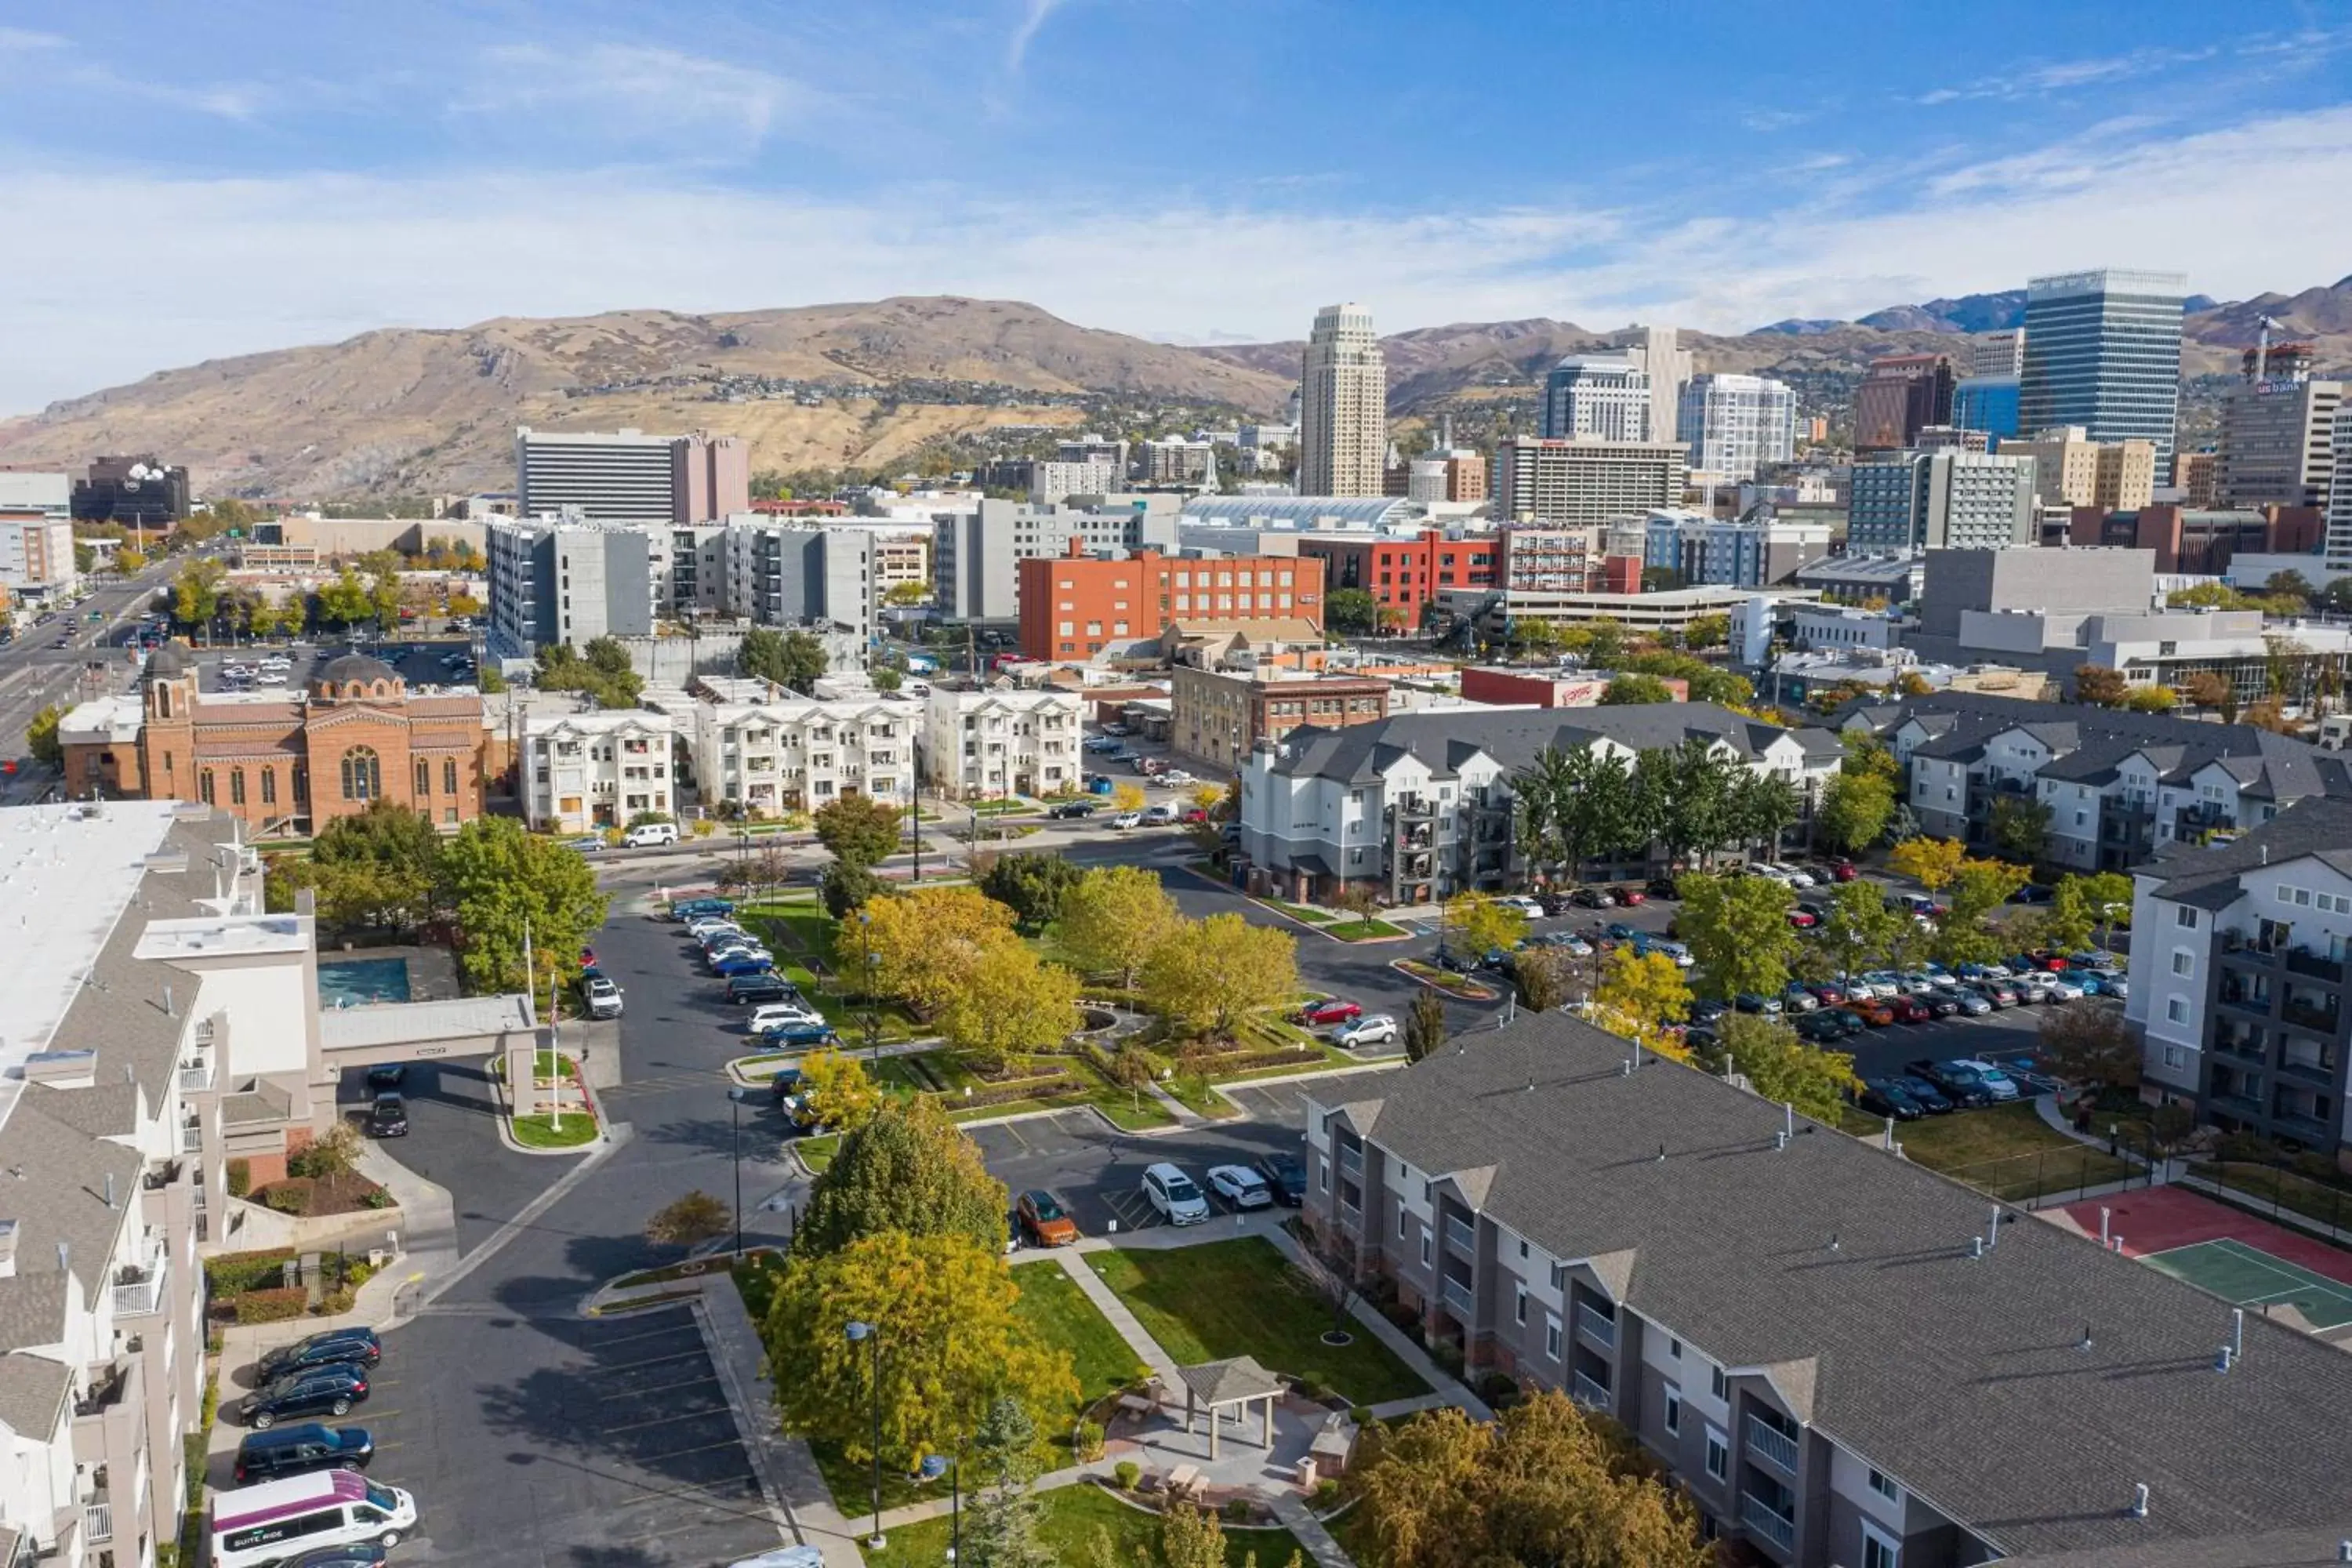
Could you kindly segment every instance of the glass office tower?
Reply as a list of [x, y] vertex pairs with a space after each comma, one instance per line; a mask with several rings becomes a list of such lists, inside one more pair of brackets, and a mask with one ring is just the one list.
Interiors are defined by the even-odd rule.
[[2138, 437], [2155, 444], [2158, 475], [2168, 474], [2174, 448], [2186, 277], [2174, 273], [2104, 269], [2032, 279], [2027, 290], [2024, 363], [2020, 393], [2019, 432], [2024, 436], [2063, 426], [2083, 426], [2093, 442], [2109, 443]]

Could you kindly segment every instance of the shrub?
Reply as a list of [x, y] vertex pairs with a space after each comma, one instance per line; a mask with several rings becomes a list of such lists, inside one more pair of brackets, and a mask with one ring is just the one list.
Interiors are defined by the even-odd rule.
[[1328, 1508], [1338, 1500], [1341, 1486], [1336, 1478], [1326, 1477], [1318, 1480], [1314, 1495], [1317, 1503]]
[[362, 1201], [364, 1206], [373, 1210], [380, 1210], [395, 1206], [396, 1201], [388, 1191], [379, 1187], [362, 1195]]
[[1228, 1500], [1223, 1506], [1223, 1511], [1226, 1520], [1235, 1523], [1245, 1523], [1251, 1516], [1251, 1505], [1247, 1499], [1236, 1497]]
[[1081, 1420], [1076, 1426], [1074, 1436], [1074, 1448], [1076, 1458], [1082, 1462], [1095, 1462], [1103, 1457], [1105, 1449], [1105, 1436], [1103, 1427], [1097, 1423], [1088, 1420]]
[[1295, 1390], [1299, 1396], [1307, 1400], [1320, 1402], [1328, 1396], [1329, 1390], [1318, 1381], [1310, 1377], [1302, 1377], [1296, 1380]]
[[255, 1324], [292, 1320], [302, 1316], [308, 1308], [307, 1290], [299, 1287], [254, 1291], [239, 1296], [236, 1301], [236, 1321], [240, 1324]]
[[1370, 1426], [1375, 1419], [1370, 1406], [1358, 1405], [1350, 1408], [1349, 1415], [1349, 1419], [1360, 1428]]
[[298, 1257], [294, 1248], [283, 1247], [220, 1255], [203, 1260], [209, 1290], [215, 1297], [232, 1296], [281, 1285], [284, 1265]]
[[251, 1172], [249, 1160], [240, 1157], [226, 1161], [226, 1185], [229, 1197], [243, 1199], [251, 1190]]
[[355, 1292], [347, 1286], [325, 1294], [314, 1310], [315, 1315], [327, 1316], [337, 1316], [352, 1311], [355, 1301]]
[[1140, 1464], [1130, 1460], [1122, 1460], [1116, 1465], [1114, 1474], [1118, 1485], [1122, 1490], [1132, 1491], [1139, 1482], [1142, 1474]]
[[711, 818], [697, 818], [691, 825], [692, 836], [698, 838], [711, 837], [716, 830], [717, 823]]
[[290, 1177], [260, 1190], [261, 1200], [273, 1211], [297, 1216], [308, 1214], [313, 1204], [315, 1194], [314, 1184], [309, 1177]]

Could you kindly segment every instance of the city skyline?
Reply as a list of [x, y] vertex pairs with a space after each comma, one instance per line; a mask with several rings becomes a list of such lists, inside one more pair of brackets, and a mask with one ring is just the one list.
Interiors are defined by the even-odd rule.
[[[1113, 0], [977, 0], [861, 10], [854, 22], [685, 5], [659, 21], [601, 4], [419, 8], [394, 37], [358, 33], [350, 16], [261, 3], [216, 18], [119, 2], [0, 26], [13, 90], [0, 115], [0, 191], [32, 232], [155, 236], [155, 243], [31, 247], [0, 321], [15, 351], [0, 376], [0, 409], [14, 412], [203, 358], [336, 340], [370, 329], [656, 306], [696, 312], [936, 292], [1030, 300], [1071, 321], [1180, 342], [1279, 339], [1328, 299], [1364, 299], [1391, 328], [1546, 315], [1602, 330], [1642, 319], [1735, 332], [1787, 316], [1846, 318], [1916, 299], [2021, 286], [2027, 275], [2117, 263], [2186, 271], [2192, 289], [2224, 298], [2332, 279], [2352, 248], [2352, 214], [2305, 196], [2352, 183], [2351, 6], [2303, 6], [2289, 27], [2248, 33], [2182, 3], [2141, 13], [2133, 47], [2103, 18], [1990, 5], [1961, 49], [1941, 25], [1872, 28], [1867, 51], [1829, 7], [1809, 26], [1714, 5], [1664, 34], [1633, 13], [1584, 17], [1570, 41], [1531, 7], [1496, 4], [1447, 17], [1451, 43], [1497, 65], [1479, 89], [1397, 79], [1397, 35], [1424, 23], [1376, 5], [1334, 28], [1318, 6], [1195, 5], [1179, 26]], [[1570, 97], [1592, 110], [1574, 160], [1527, 150], [1523, 103]], [[1125, 113], [1106, 119], [1066, 86], [1142, 57], [1165, 67], [1128, 79]], [[1685, 82], [1735, 79], [1738, 91], [1689, 90], [1656, 114], [1650, 62], [1672, 50]], [[1349, 134], [1271, 153], [1299, 121], [1344, 123]], [[2129, 190], [2136, 233], [2116, 235], [2104, 192]], [[2297, 255], [2242, 243], [2247, 233], [2295, 237]]]

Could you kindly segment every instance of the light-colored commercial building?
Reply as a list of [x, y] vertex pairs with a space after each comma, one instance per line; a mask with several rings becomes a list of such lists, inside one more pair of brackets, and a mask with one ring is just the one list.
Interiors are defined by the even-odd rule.
[[1135, 478], [1139, 483], [1156, 485], [1188, 485], [1214, 489], [1218, 478], [1213, 445], [1211, 441], [1171, 437], [1144, 440], [1137, 449]]
[[625, 524], [534, 518], [526, 520], [494, 519], [486, 526], [489, 572], [489, 633], [495, 647], [520, 658], [554, 643], [577, 647], [594, 637], [650, 636], [663, 596], [657, 558], [663, 554], [667, 531]]
[[1219, 671], [1179, 664], [1171, 669], [1171, 745], [1178, 753], [1207, 765], [1215, 778], [1237, 774], [1259, 741], [1277, 741], [1294, 730], [1311, 725], [1324, 730], [1379, 721], [1390, 713], [1391, 683], [1378, 679], [1292, 671]]
[[570, 507], [588, 521], [688, 523], [709, 522], [749, 509], [749, 446], [735, 437], [696, 432], [676, 437], [653, 435], [628, 426], [613, 433], [540, 431], [519, 426], [515, 440], [520, 515], [556, 514]]
[[1989, 549], [2036, 542], [2037, 524], [2034, 482], [2037, 466], [2031, 457], [1978, 453], [1948, 448], [1855, 464], [1853, 469], [1848, 527], [1848, 552], [1854, 554], [1905, 555], [1924, 548]]
[[2232, 389], [2223, 406], [2215, 479], [2215, 499], [2223, 509], [2254, 509], [2267, 505], [2327, 508], [2331, 502], [2336, 458], [2335, 427], [2338, 410], [2344, 404], [2347, 383], [2337, 380], [2289, 378], [2246, 382]]
[[2042, 506], [2095, 507], [2105, 511], [2137, 511], [2152, 504], [2156, 476], [2156, 453], [2152, 443], [2136, 438], [2106, 443], [2093, 442], [2080, 426], [2042, 430], [2029, 437], [2001, 441], [2000, 456], [2032, 458], [2035, 465], [2034, 489], [2037, 501]]
[[2015, 379], [2022, 375], [2025, 352], [2025, 332], [2022, 326], [1971, 335], [1969, 342], [1966, 375], [1971, 377], [2001, 377]]
[[1696, 375], [1682, 391], [1676, 434], [1686, 447], [1690, 467], [1722, 479], [1752, 479], [1763, 465], [1788, 461], [1795, 451], [1795, 395], [1787, 384], [1766, 377], [1724, 373]]
[[1123, 556], [1148, 547], [1171, 555], [1179, 552], [1179, 497], [1164, 494], [1102, 497], [1098, 505], [1038, 505], [985, 499], [970, 513], [942, 514], [934, 525], [930, 556], [935, 601], [940, 615], [956, 621], [1012, 621], [1018, 616], [1018, 563], [1025, 560], [1069, 555], [1074, 543], [1083, 554]]
[[728, 606], [731, 614], [771, 626], [829, 626], [869, 641], [876, 631], [879, 603], [877, 553], [880, 536], [875, 530], [830, 522], [815, 526], [782, 523], [749, 515], [728, 521], [725, 543]]
[[1650, 403], [1647, 439], [1659, 444], [1685, 438], [1677, 430], [1682, 391], [1693, 377], [1693, 356], [1689, 350], [1677, 347], [1677, 330], [1671, 326], [1652, 325], [1637, 328], [1638, 338], [1622, 353], [1648, 380]]
[[69, 522], [73, 520], [72, 507], [74, 481], [67, 473], [0, 468], [0, 513], [37, 515], [47, 520]]
[[1685, 479], [1685, 448], [1681, 443], [1636, 443], [1548, 439], [1521, 437], [1501, 441], [1496, 452], [1494, 510], [1498, 520], [1574, 526], [1602, 524], [1614, 520], [1643, 517], [1654, 510], [1681, 504]]
[[1325, 307], [1318, 311], [1302, 360], [1298, 492], [1304, 496], [1361, 497], [1381, 495], [1383, 491], [1387, 383], [1384, 356], [1369, 309], [1349, 303]]
[[2035, 431], [2078, 425], [2100, 444], [2139, 438], [2152, 444], [2159, 468], [2169, 475], [2175, 443], [2185, 278], [2178, 273], [2102, 269], [2034, 279], [2029, 283], [2024, 324], [2026, 338], [2021, 385], [2020, 429]]
[[1800, 567], [1829, 554], [1832, 531], [1827, 523], [1792, 521], [1726, 521], [1685, 512], [1653, 515], [1646, 523], [1644, 566], [1673, 572], [1684, 586], [1712, 585], [1759, 589], [1788, 580]]
[[[1613, 622], [1629, 631], [1664, 637], [1686, 634], [1695, 620], [1727, 614], [1753, 595], [1743, 590], [1708, 586], [1652, 592], [1528, 588], [1504, 589], [1499, 584], [1494, 589], [1442, 589], [1434, 597], [1440, 608], [1454, 616], [1476, 616], [1481, 634], [1499, 640], [1507, 625], [1541, 619], [1564, 626], [1589, 625], [1602, 620]], [[1778, 597], [1810, 597], [1803, 589]], [[1639, 556], [1628, 562], [1638, 572]]]
[[1547, 376], [1539, 432], [1543, 437], [1643, 443], [1673, 438], [1654, 434], [1649, 376], [1624, 355], [1578, 355], [1562, 359]]
[[645, 710], [602, 710], [542, 700], [523, 717], [523, 753], [520, 766], [526, 820], [536, 832], [575, 833], [630, 825], [644, 814], [676, 819], [673, 740], [677, 729], [670, 714]]
[[1129, 469], [1129, 443], [1123, 438], [1106, 438], [1088, 432], [1056, 443], [1056, 460], [1066, 464], [1097, 464], [1109, 467], [1123, 479]]
[[32, 510], [13, 511], [0, 505], [0, 584], [17, 595], [30, 599], [48, 599], [70, 593], [79, 582], [71, 522]]
[[1085, 701], [1077, 692], [1055, 689], [958, 689], [936, 682], [924, 700], [925, 721], [921, 763], [926, 782], [933, 792], [953, 800], [993, 799], [1013, 795], [1046, 795], [1077, 788], [1082, 777], [1079, 746]]

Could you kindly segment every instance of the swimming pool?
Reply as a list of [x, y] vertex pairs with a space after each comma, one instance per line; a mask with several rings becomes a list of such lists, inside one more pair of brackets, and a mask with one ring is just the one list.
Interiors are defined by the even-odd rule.
[[404, 1003], [411, 999], [407, 961], [395, 957], [327, 961], [318, 964], [318, 987], [321, 1004], [330, 1008], [391, 1002]]

